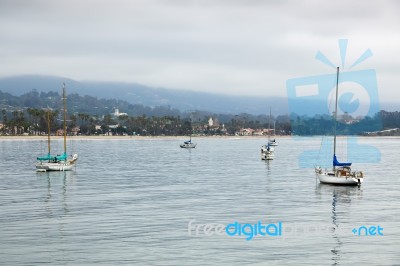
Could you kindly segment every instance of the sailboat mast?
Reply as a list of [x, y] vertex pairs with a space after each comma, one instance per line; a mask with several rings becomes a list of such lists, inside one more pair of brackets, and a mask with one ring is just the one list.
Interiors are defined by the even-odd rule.
[[272, 111], [270, 106], [269, 122], [268, 123], [268, 140], [270, 140], [270, 132], [271, 128], [270, 130], [271, 117], [271, 113]]
[[51, 130], [50, 125], [50, 110], [49, 108], [47, 114], [48, 134], [48, 154], [50, 155], [51, 152], [50, 139]]
[[64, 140], [64, 153], [65, 155], [67, 151], [66, 148], [66, 115], [67, 111], [66, 100], [65, 83], [63, 83], [63, 105], [64, 111], [63, 120], [63, 124]]
[[[335, 104], [334, 121], [334, 144], [333, 151], [334, 157], [336, 154], [336, 136], [337, 118], [338, 100], [338, 90], [339, 72], [339, 67], [337, 67], [337, 72], [336, 89], [336, 95]], [[335, 165], [333, 165], [333, 170], [335, 170]]]
[[276, 122], [275, 119], [273, 124], [274, 124], [273, 130], [274, 134], [274, 137], [276, 135], [276, 131], [275, 126]]

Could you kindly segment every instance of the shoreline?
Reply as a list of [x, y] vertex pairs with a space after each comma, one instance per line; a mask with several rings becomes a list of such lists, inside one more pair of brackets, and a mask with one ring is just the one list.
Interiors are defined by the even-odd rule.
[[[189, 136], [181, 135], [183, 136], [98, 136], [92, 135], [94, 136], [67, 136], [67, 140], [156, 140], [185, 140], [189, 138]], [[192, 138], [199, 139], [208, 139], [212, 138], [217, 139], [267, 139], [267, 136], [192, 136]], [[5, 140], [47, 140], [47, 136], [0, 136], [0, 141]], [[62, 140], [64, 136], [51, 136], [51, 140]], [[274, 136], [277, 138], [290, 138], [293, 136]]]
[[[184, 140], [188, 138], [188, 136], [67, 136], [67, 140]], [[240, 140], [245, 139], [267, 139], [269, 136], [192, 136], [193, 138], [198, 139], [236, 139]], [[47, 141], [47, 136], [0, 136], [0, 141], [19, 140], [42, 140]], [[303, 138], [324, 137], [322, 136], [295, 136], [285, 135], [279, 136], [277, 135], [270, 138], [283, 139], [290, 139], [298, 137]], [[400, 136], [355, 136], [361, 138], [382, 138], [399, 139]], [[64, 136], [51, 136], [51, 140], [62, 140]], [[353, 136], [338, 136], [338, 138], [351, 137], [355, 137]]]

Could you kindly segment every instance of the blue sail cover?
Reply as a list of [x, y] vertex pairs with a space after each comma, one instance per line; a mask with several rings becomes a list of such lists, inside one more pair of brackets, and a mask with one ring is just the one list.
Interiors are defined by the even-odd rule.
[[52, 158], [49, 152], [46, 156], [41, 157], [37, 157], [37, 160], [42, 161], [46, 161], [47, 159], [47, 161], [51, 159]]
[[58, 161], [63, 161], [67, 160], [67, 155], [68, 154], [64, 153], [61, 155], [57, 155], [56, 158]]
[[336, 155], [334, 155], [333, 158], [333, 166], [351, 166], [352, 163], [340, 163], [337, 159]]
[[65, 161], [67, 158], [67, 154], [65, 153], [61, 154], [63, 155], [51, 156], [49, 152], [46, 156], [41, 157], [37, 157], [37, 160], [42, 161], [52, 161], [50, 160], [59, 161]]

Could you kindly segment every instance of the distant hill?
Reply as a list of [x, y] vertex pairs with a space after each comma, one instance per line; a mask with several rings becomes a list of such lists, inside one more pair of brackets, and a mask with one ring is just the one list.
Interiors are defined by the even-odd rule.
[[[67, 90], [68, 94], [77, 94], [81, 96], [87, 95], [101, 99], [110, 99], [123, 100], [130, 104], [151, 107], [163, 106], [169, 108], [178, 110], [182, 112], [187, 112], [198, 110], [212, 113], [225, 114], [238, 114], [245, 113], [253, 115], [267, 115], [271, 106], [273, 115], [284, 115], [289, 113], [288, 104], [288, 99], [285, 97], [267, 97], [245, 96], [236, 96], [201, 92], [197, 92], [186, 90], [177, 90], [162, 88], [156, 88], [134, 83], [110, 82], [97, 82], [77, 81], [64, 77], [29, 75], [0, 78], [0, 91], [16, 96], [20, 96], [29, 92], [34, 89], [39, 92], [61, 92], [62, 83], [66, 83]], [[399, 111], [399, 103], [380, 103], [380, 109], [388, 111]], [[315, 113], [319, 113], [319, 110], [313, 110], [312, 107], [317, 106], [315, 102], [303, 101], [300, 108]], [[127, 110], [119, 110], [123, 113]]]
[[68, 94], [75, 93], [83, 96], [85, 95], [107, 99], [116, 99], [123, 100], [132, 104], [139, 104], [152, 107], [159, 106], [168, 106], [183, 111], [199, 110], [217, 113], [235, 114], [244, 113], [257, 115], [267, 113], [270, 106], [272, 107], [273, 113], [275, 115], [287, 114], [288, 110], [287, 105], [287, 99], [283, 97], [265, 97], [243, 96], [234, 96], [190, 91], [186, 90], [177, 90], [161, 88], [155, 88], [133, 83], [107, 82], [80, 82], [68, 78], [48, 76], [25, 75], [5, 78], [0, 78], [0, 91], [16, 96], [32, 91], [34, 89], [40, 92], [61, 91], [62, 83], [66, 83]]
[[[188, 114], [180, 112], [178, 109], [174, 109], [168, 106], [164, 106], [150, 107], [139, 104], [131, 104], [123, 100], [109, 99], [100, 99], [96, 97], [86, 95], [82, 96], [76, 93], [71, 93], [67, 95], [67, 109], [69, 113], [82, 113], [89, 114], [93, 116], [102, 116], [114, 113], [115, 109], [124, 110], [125, 113], [132, 116], [138, 116], [145, 115], [150, 117], [153, 116], [188, 116]], [[62, 107], [61, 92], [52, 91], [48, 92], [38, 92], [35, 88], [29, 92], [23, 94], [19, 96], [14, 96], [9, 93], [3, 92], [0, 89], [0, 110], [5, 110], [9, 112], [17, 111], [30, 108], [37, 109], [50, 108], [54, 110], [60, 110]], [[203, 116], [208, 115], [208, 113], [200, 112]]]

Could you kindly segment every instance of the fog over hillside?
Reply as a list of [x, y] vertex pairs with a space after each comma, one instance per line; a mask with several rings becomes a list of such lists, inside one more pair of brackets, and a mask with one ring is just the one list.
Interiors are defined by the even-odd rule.
[[[216, 113], [236, 114], [245, 113], [256, 115], [265, 114], [269, 112], [269, 108], [271, 107], [273, 115], [283, 115], [289, 113], [288, 103], [288, 99], [284, 97], [275, 97], [236, 96], [183, 90], [177, 90], [166, 88], [155, 88], [136, 83], [108, 82], [76, 81], [68, 78], [51, 76], [24, 75], [4, 78], [0, 78], [0, 91], [7, 92], [15, 96], [19, 96], [34, 89], [39, 92], [60, 91], [64, 82], [68, 93], [76, 93], [82, 96], [87, 95], [99, 98], [124, 100], [132, 104], [140, 104], [151, 107], [158, 106], [169, 106], [184, 112], [198, 110]], [[379, 103], [381, 109], [388, 111], [397, 111], [400, 109], [397, 103]], [[318, 110], [312, 110], [313, 102], [308, 101], [304, 101], [304, 109], [311, 110], [318, 114]]]
[[108, 99], [121, 99], [133, 104], [142, 104], [145, 106], [170, 106], [178, 109], [182, 111], [200, 110], [218, 113], [226, 113], [233, 114], [237, 113], [262, 114], [266, 114], [271, 106], [275, 115], [283, 114], [287, 114], [287, 100], [283, 97], [265, 97], [243, 96], [232, 96], [228, 95], [197, 92], [186, 90], [178, 90], [162, 88], [154, 88], [139, 84], [131, 83], [81, 81], [76, 81], [68, 78], [49, 76], [40, 76], [26, 75], [24, 76], [9, 77], [0, 79], [0, 90], [18, 96], [30, 91], [33, 89], [46, 92], [51, 91], [61, 91], [62, 85], [65, 82], [68, 93], [74, 93]]

